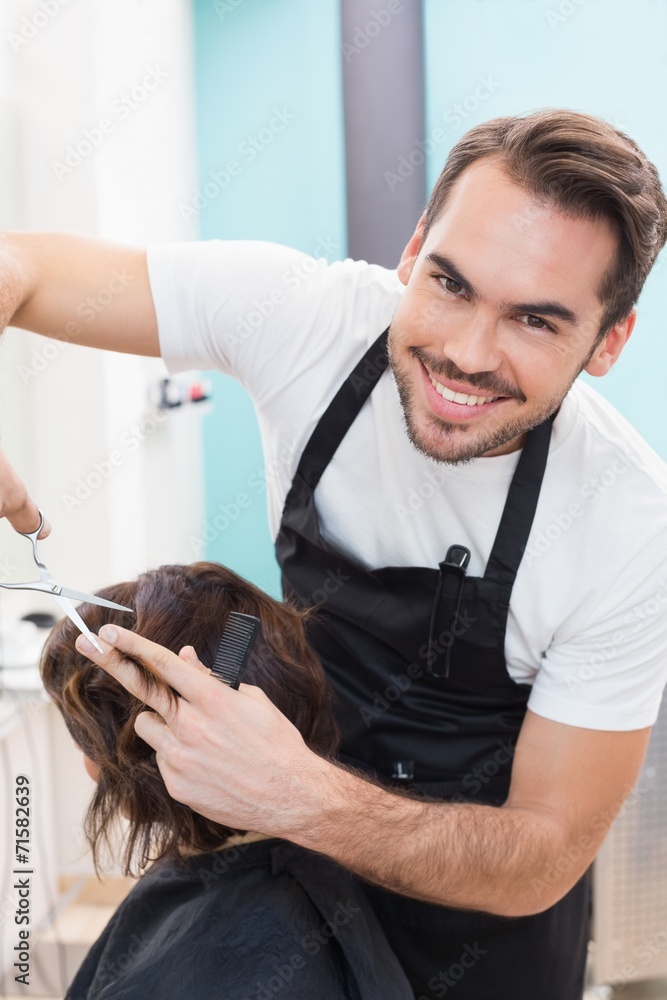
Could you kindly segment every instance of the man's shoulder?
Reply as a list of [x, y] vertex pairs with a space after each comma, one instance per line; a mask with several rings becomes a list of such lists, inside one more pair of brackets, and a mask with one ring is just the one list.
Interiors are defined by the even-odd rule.
[[334, 252], [329, 246], [316, 246], [311, 253], [277, 243], [257, 240], [212, 240], [190, 243], [155, 245], [148, 248], [149, 281], [158, 319], [161, 355], [172, 372], [193, 368], [218, 369], [243, 381], [255, 400], [282, 390], [301, 376], [323, 382], [338, 365], [344, 366], [360, 345], [371, 342], [387, 326], [398, 303], [403, 287], [395, 270], [351, 258], [333, 261], [322, 255]]
[[324, 280], [330, 289], [336, 288], [339, 292], [361, 293], [398, 298], [404, 288], [395, 269], [353, 258], [331, 259], [332, 247], [323, 243], [318, 244], [311, 253], [297, 248], [265, 240], [212, 240], [176, 244], [156, 245], [149, 247], [149, 258], [156, 268], [163, 261], [175, 261], [179, 266], [189, 260], [198, 264], [200, 281], [219, 287], [221, 278], [227, 274], [244, 272], [251, 283], [263, 274], [269, 275], [276, 285], [276, 289], [286, 295], [293, 291], [304, 293], [314, 276]]
[[612, 403], [588, 384], [578, 379], [563, 403], [563, 422], [559, 429], [557, 417], [553, 456], [556, 461], [563, 460], [577, 471], [589, 470], [591, 475], [599, 477], [602, 486], [624, 479], [631, 491], [640, 484], [657, 498], [662, 497], [667, 504], [667, 464], [630, 422]]

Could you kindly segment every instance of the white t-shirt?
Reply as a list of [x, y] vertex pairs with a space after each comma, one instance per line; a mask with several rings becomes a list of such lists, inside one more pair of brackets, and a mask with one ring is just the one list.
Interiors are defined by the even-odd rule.
[[[566, 397], [554, 424], [547, 467], [528, 544], [513, 588], [505, 648], [508, 671], [516, 681], [533, 684], [528, 707], [537, 714], [564, 724], [606, 730], [630, 730], [654, 724], [667, 674], [667, 467], [624, 418], [587, 384], [577, 381]], [[269, 522], [274, 538], [278, 531], [283, 506], [300, 456], [320, 416], [365, 350], [387, 328], [404, 288], [394, 271], [353, 259], [331, 263], [276, 244], [253, 241], [214, 241], [150, 247], [148, 258], [150, 282], [158, 318], [161, 353], [171, 372], [216, 368], [239, 379], [255, 402], [267, 466]], [[479, 459], [457, 468], [426, 459], [409, 443], [393, 375], [386, 371], [339, 447], [314, 496], [324, 537], [367, 567], [422, 565], [436, 567], [452, 543], [464, 544], [472, 551], [468, 575], [483, 576], [519, 453]]]

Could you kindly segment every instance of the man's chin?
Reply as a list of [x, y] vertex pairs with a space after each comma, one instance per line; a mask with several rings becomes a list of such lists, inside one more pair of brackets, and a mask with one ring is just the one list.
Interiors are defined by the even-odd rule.
[[515, 424], [506, 427], [489, 430], [432, 419], [418, 422], [411, 418], [406, 418], [407, 433], [412, 445], [422, 454], [429, 459], [443, 463], [456, 465], [468, 463], [480, 457], [509, 453], [522, 447], [525, 437], [525, 427]]

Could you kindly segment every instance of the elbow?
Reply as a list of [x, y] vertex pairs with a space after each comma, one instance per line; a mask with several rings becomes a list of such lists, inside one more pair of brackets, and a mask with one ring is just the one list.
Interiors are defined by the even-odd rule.
[[551, 908], [558, 901], [550, 898], [546, 898], [540, 901], [528, 898], [522, 898], [510, 901], [497, 910], [493, 910], [497, 915], [510, 918], [515, 918], [535, 916]]
[[489, 893], [479, 897], [476, 903], [470, 902], [471, 907], [485, 913], [505, 918], [516, 918], [534, 916], [547, 910], [557, 903], [562, 896], [556, 896], [553, 890], [548, 892], [539, 887], [518, 880], [512, 887], [504, 887], [502, 897], [498, 897], [497, 892]]
[[534, 916], [544, 912], [557, 904], [576, 885], [576, 880], [562, 878], [555, 884], [542, 877], [537, 876], [531, 878], [527, 884], [524, 880], [516, 886], [516, 892], [509, 892], [500, 907], [492, 912], [502, 916], [514, 918]]
[[590, 837], [574, 839], [571, 829], [563, 827], [562, 818], [542, 809], [537, 813], [531, 809], [530, 838], [532, 849], [519, 839], [517, 850], [513, 858], [515, 878], [512, 885], [505, 884], [505, 891], [496, 911], [499, 915], [514, 918], [536, 916], [550, 909], [562, 900], [582, 878], [592, 863], [594, 856]]

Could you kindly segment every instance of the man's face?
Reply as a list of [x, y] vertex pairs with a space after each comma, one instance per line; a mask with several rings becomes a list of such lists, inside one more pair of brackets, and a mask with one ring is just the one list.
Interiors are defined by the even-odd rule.
[[593, 374], [603, 374], [615, 361], [632, 329], [634, 313], [593, 349], [604, 308], [595, 295], [603, 274], [613, 265], [618, 240], [608, 221], [569, 218], [542, 204], [508, 179], [499, 165], [489, 158], [474, 163], [459, 177], [442, 212], [420, 249], [421, 223], [404, 252], [397, 272], [406, 287], [390, 327], [389, 352], [411, 440], [420, 451], [439, 461], [456, 462], [513, 451], [522, 446], [526, 433], [556, 410], [583, 366]]

